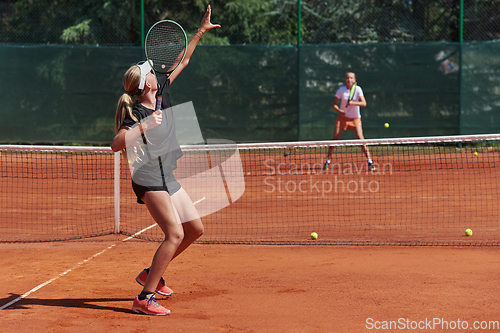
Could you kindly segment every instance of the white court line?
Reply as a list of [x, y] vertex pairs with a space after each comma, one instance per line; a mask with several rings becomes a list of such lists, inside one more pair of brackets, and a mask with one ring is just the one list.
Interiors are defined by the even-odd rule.
[[143, 229], [127, 238], [122, 241], [124, 242], [134, 238], [144, 232], [158, 225], [156, 224], [158, 223], [155, 223]]
[[102, 254], [116, 245], [116, 242], [100, 252], [95, 254], [87, 259], [84, 260], [73, 267], [73, 268], [69, 269], [55, 277], [41, 284], [22, 295], [10, 302], [0, 307], [0, 310], [2, 310], [17, 302], [22, 299], [26, 297], [32, 293], [53, 282], [54, 281], [67, 274], [73, 270], [89, 261], [94, 258]]
[[204, 197], [202, 198], [197, 201], [193, 203], [195, 205], [206, 199], [206, 197]]
[[[94, 258], [98, 256], [111, 249], [119, 243], [116, 243], [109, 246], [105, 249], [82, 261], [73, 267], [67, 270], [55, 277], [41, 284], [22, 295], [13, 300], [6, 304], [0, 307], [0, 311], [6, 308], [28, 296], [32, 293], [38, 290], [55, 281], [61, 277], [65, 275]], [[146, 228], [145, 228], [131, 236], [121, 241], [124, 242], [131, 239], [152, 228], [157, 225], [156, 223]], [[203, 196], [203, 198], [193, 203], [195, 205], [207, 198]]]

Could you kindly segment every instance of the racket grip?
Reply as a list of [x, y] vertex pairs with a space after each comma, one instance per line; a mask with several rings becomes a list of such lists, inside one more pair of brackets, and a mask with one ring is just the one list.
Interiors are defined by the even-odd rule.
[[157, 97], [156, 102], [155, 111], [159, 110], [161, 109], [162, 101], [162, 97], [160, 96], [161, 97]]

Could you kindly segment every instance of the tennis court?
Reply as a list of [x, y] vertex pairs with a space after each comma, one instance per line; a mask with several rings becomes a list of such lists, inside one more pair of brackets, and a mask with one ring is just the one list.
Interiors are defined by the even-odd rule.
[[[78, 1], [18, 0], [0, 2], [0, 58], [2, 97], [0, 135], [0, 332], [233, 332], [500, 331], [500, 266], [499, 245], [500, 124], [500, 17], [497, 1], [306, 1]], [[175, 293], [169, 297], [158, 296], [159, 303], [172, 311], [168, 317], [144, 316], [131, 311], [133, 299], [143, 289], [134, 279], [147, 266], [164, 235], [143, 205], [139, 205], [130, 183], [136, 170], [148, 184], [162, 180], [172, 172], [191, 198], [203, 222], [205, 234], [170, 264], [163, 277]], [[156, 104], [167, 120], [154, 130], [138, 127], [142, 135], [127, 145], [128, 156], [110, 151], [124, 149], [115, 135], [128, 111], [129, 96], [146, 108]], [[349, 94], [340, 104], [346, 117], [363, 117], [363, 134], [368, 140], [350, 140], [361, 135], [359, 129], [343, 134], [342, 140], [328, 141], [336, 131], [337, 99], [345, 88]], [[168, 156], [171, 148], [178, 153], [178, 141], [185, 155], [176, 162]], [[155, 74], [167, 74], [173, 86], [156, 76], [157, 95], [149, 69]], [[161, 177], [150, 174], [152, 157], [157, 157]], [[196, 219], [187, 233], [194, 237], [201, 228]]]
[[[281, 143], [237, 146], [246, 187], [244, 193], [226, 207], [204, 217], [205, 235], [171, 264], [165, 277], [175, 294], [167, 298], [158, 297], [161, 304], [172, 310], [171, 316], [161, 318], [137, 315], [131, 311], [132, 298], [142, 289], [133, 279], [147, 265], [162, 236], [143, 206], [137, 205], [130, 187], [130, 173], [123, 159], [119, 159], [119, 233], [115, 233], [116, 157], [104, 148], [83, 149], [77, 148], [4, 147], [0, 157], [5, 168], [2, 179], [2, 196], [1, 291], [2, 331], [116, 331], [229, 332], [354, 332], [385, 329], [393, 330], [453, 331], [459, 329], [498, 331], [500, 312], [496, 304], [500, 290], [499, 229], [497, 217], [499, 164], [498, 135], [489, 136], [368, 140], [379, 169], [374, 173], [364, 169], [360, 141]], [[191, 175], [204, 171], [199, 162], [200, 152], [187, 149], [178, 170], [180, 174]], [[336, 145], [335, 155], [339, 163], [328, 170], [322, 170], [322, 159], [329, 145]], [[235, 159], [219, 159], [209, 167], [225, 169], [225, 184], [232, 184], [236, 169], [224, 164]], [[222, 201], [220, 197], [211, 201], [206, 192], [197, 209], [210, 209], [201, 205]], [[308, 238], [312, 230], [319, 233], [317, 241]], [[468, 238], [463, 232], [470, 227], [475, 233]], [[215, 181], [205, 174], [210, 188]], [[226, 199], [232, 199], [228, 185]]]
[[[124, 236], [106, 236], [87, 240], [25, 244], [1, 243], [1, 307], [51, 279], [56, 279], [1, 311], [2, 331], [7, 332], [94, 332], [111, 331], [134, 332], [354, 332], [367, 331], [377, 322], [403, 320], [411, 326], [421, 322], [441, 320], [449, 325], [482, 325], [498, 325], [500, 314], [498, 307], [500, 261], [497, 247], [390, 247], [302, 246], [194, 245], [170, 265], [166, 279], [174, 294], [168, 299], [158, 298], [161, 304], [172, 310], [171, 316], [163, 317], [140, 316], [131, 312], [132, 297], [140, 291], [140, 287], [133, 279], [146, 264], [158, 244], [137, 240], [123, 241]], [[435, 322], [435, 331], [455, 331]]]
[[[249, 144], [222, 146], [184, 147], [185, 153], [176, 171], [176, 176], [195, 202], [206, 226], [206, 231], [200, 243], [238, 244], [323, 245], [467, 245], [481, 246], [498, 245], [500, 241], [500, 227], [497, 219], [500, 196], [498, 187], [500, 172], [499, 135], [364, 140], [372, 150], [378, 170], [368, 172], [359, 140]], [[155, 224], [144, 207], [138, 204], [130, 185], [130, 172], [124, 159], [113, 155], [108, 148], [90, 148], [19, 146], [3, 146], [0, 158], [5, 167], [2, 176], [2, 241], [44, 241], [74, 239], [120, 233], [129, 236], [141, 231], [137, 238], [161, 242], [163, 235], [159, 228], [148, 228]], [[323, 162], [329, 145], [336, 146], [335, 157], [336, 161], [329, 170], [322, 170]], [[320, 237], [313, 242], [309, 236], [314, 230]], [[473, 237], [465, 237], [464, 230], [473, 229]]]

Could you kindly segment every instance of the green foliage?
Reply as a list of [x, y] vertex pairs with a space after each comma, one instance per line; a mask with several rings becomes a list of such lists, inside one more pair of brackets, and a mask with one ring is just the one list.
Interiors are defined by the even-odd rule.
[[231, 1], [221, 4], [224, 8], [222, 20], [227, 31], [219, 32], [226, 35], [237, 44], [248, 44], [279, 45], [296, 43], [297, 27], [296, 2], [281, 0], [261, 1], [257, 0], [247, 1], [240, 0], [238, 1]]
[[[206, 138], [230, 138], [236, 141], [276, 141], [302, 139], [330, 139], [334, 117], [331, 106], [333, 95], [342, 82], [343, 74], [347, 69], [355, 71], [365, 92], [369, 107], [362, 109], [366, 137], [386, 136], [388, 131], [376, 123], [391, 122], [391, 134], [401, 136], [418, 135], [458, 134], [497, 131], [499, 97], [498, 44], [464, 45], [453, 43], [405, 43], [403, 42], [458, 41], [457, 0], [302, 0], [301, 23], [302, 46], [297, 49], [298, 13], [297, 0], [212, 0], [212, 22], [223, 26], [205, 34], [188, 67], [171, 88], [174, 105], [193, 100]], [[11, 142], [20, 142], [29, 135], [31, 142], [77, 140], [105, 142], [113, 137], [113, 118], [117, 99], [123, 91], [121, 78], [128, 66], [142, 59], [140, 1], [119, 0], [19, 0], [0, 3], [0, 43], [18, 43], [68, 44], [72, 46], [0, 46], [3, 58], [1, 87], [7, 101], [1, 111], [5, 119], [2, 136]], [[210, 0], [146, 0], [145, 30], [160, 19], [171, 19], [181, 23], [190, 39], [198, 28]], [[465, 0], [465, 39], [500, 38], [495, 23], [500, 15], [493, 2], [484, 0]], [[448, 73], [440, 71], [444, 59], [453, 62], [461, 70]], [[25, 94], [27, 77], [36, 92]], [[117, 45], [121, 47], [89, 47], [89, 45]], [[435, 58], [442, 52], [444, 58]], [[80, 48], [72, 45], [88, 45]]]
[[76, 25], [63, 30], [63, 32], [61, 36], [61, 40], [65, 43], [70, 44], [89, 44], [88, 41], [92, 41], [90, 24], [92, 20], [88, 19]]
[[[458, 42], [460, 37], [460, 0], [301, 0], [301, 20], [300, 24], [302, 43], [311, 44], [397, 42], [448, 41]], [[0, 42], [15, 43], [63, 43], [85, 45], [141, 45], [141, 2], [137, 0], [73, 0], [61, 1], [39, 0], [0, 1]], [[212, 32], [210, 37], [203, 40], [201, 44], [223, 45], [234, 44], [283, 45], [296, 44], [298, 33], [298, 0], [149, 0], [145, 2], [144, 27], [145, 31], [158, 20], [169, 19], [179, 22], [190, 35], [194, 34], [209, 3], [212, 8], [212, 22], [221, 24], [223, 28]], [[491, 40], [500, 38], [500, 8], [497, 1], [485, 0], [464, 0], [464, 40]]]
[[139, 36], [136, 32], [138, 25], [134, 25], [134, 19], [138, 14], [136, 1], [128, 0], [121, 1], [117, 0], [104, 1], [92, 0], [74, 0], [62, 1], [40, 0], [19, 0], [10, 6], [9, 15], [1, 19], [4, 27], [0, 35], [3, 41], [14, 43], [48, 43], [55, 44], [66, 43], [84, 45], [107, 44], [128, 44], [135, 43]]

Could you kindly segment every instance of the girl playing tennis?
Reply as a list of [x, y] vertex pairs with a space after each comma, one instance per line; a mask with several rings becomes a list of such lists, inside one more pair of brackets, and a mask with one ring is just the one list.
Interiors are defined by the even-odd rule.
[[[346, 85], [337, 90], [332, 107], [338, 114], [335, 126], [334, 134], [332, 140], [339, 140], [341, 135], [344, 130], [353, 130], [358, 139], [364, 140], [361, 120], [360, 107], [366, 107], [367, 104], [362, 90], [360, 86], [356, 85], [356, 77], [354, 72], [347, 72], [345, 76]], [[363, 144], [362, 148], [366, 157], [369, 170], [374, 170], [375, 168], [367, 146]], [[324, 170], [328, 170], [334, 147], [330, 146], [328, 151], [327, 158], [323, 168]], [[354, 84], [355, 88], [352, 98], [350, 98], [350, 91]], [[339, 101], [341, 102], [339, 107]]]
[[162, 95], [162, 111], [154, 111], [156, 102], [157, 82], [148, 62], [130, 67], [123, 76], [123, 84], [126, 91], [119, 99], [115, 117], [115, 135], [111, 147], [114, 152], [125, 150], [130, 164], [130, 156], [138, 155], [137, 146], [132, 147], [128, 143], [143, 139], [148, 140], [155, 136], [162, 135], [160, 158], [144, 159], [133, 169], [132, 186], [139, 204], [145, 204], [152, 217], [165, 234], [165, 239], [158, 248], [154, 256], [150, 267], [144, 270], [137, 276], [136, 281], [144, 286], [142, 292], [134, 299], [132, 310], [136, 312], [151, 315], [168, 315], [170, 311], [157, 303], [154, 294], [171, 295], [173, 291], [166, 286], [162, 277], [170, 262], [203, 234], [204, 228], [200, 218], [190, 198], [174, 177], [172, 172], [177, 166], [176, 160], [182, 156], [173, 125], [173, 117], [169, 93], [169, 87], [188, 63], [190, 58], [203, 34], [209, 30], [220, 27], [220, 25], [210, 23], [211, 9], [209, 5], [199, 28], [188, 44], [184, 60], [168, 78], [164, 76], [158, 79], [160, 85], [166, 82]]

